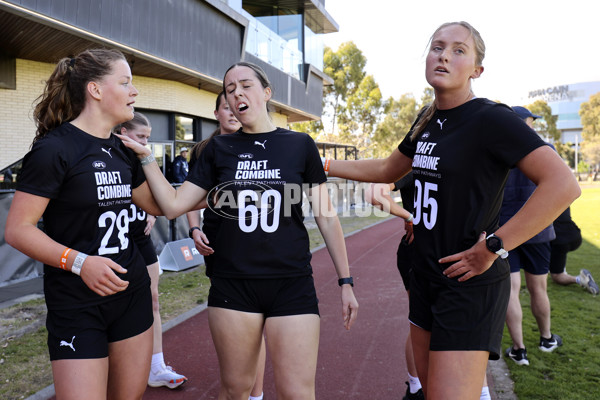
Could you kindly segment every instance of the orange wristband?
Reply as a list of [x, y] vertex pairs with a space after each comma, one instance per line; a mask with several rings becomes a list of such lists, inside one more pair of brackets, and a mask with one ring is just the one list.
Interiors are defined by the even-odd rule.
[[327, 175], [328, 175], [330, 164], [331, 159], [330, 161], [330, 159], [326, 159], [324, 163], [324, 166], [323, 167], [326, 174]]
[[60, 260], [60, 268], [64, 270], [67, 270], [67, 266], [66, 265], [68, 257], [68, 255], [72, 249], [70, 248], [65, 248], [65, 250], [64, 250]]

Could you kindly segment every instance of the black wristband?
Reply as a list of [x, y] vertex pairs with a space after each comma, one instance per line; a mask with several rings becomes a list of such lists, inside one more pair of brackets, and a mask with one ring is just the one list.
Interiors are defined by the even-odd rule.
[[198, 230], [201, 231], [201, 228], [196, 226], [191, 228], [190, 228], [188, 232], [188, 234], [189, 238], [193, 239], [193, 232], [194, 230]]
[[338, 285], [341, 286], [345, 284], [349, 284], [353, 287], [354, 286], [353, 281], [353, 277], [348, 277], [346, 278], [340, 278], [338, 281]]

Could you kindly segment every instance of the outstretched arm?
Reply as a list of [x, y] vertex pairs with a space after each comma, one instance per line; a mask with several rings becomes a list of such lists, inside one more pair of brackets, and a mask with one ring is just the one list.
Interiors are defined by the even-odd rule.
[[[153, 196], [165, 216], [169, 219], [173, 219], [192, 209], [199, 209], [202, 201], [206, 197], [207, 191], [187, 181], [185, 181], [176, 191], [166, 179], [155, 161], [154, 161], [149, 149], [130, 138], [124, 135], [116, 134], [126, 146], [134, 151], [138, 156], [142, 162], [145, 175]], [[134, 202], [147, 211], [142, 204], [146, 200], [137, 198], [136, 193], [134, 193]], [[142, 184], [138, 189], [144, 189]]]
[[412, 243], [413, 237], [413, 215], [393, 200], [390, 194], [391, 190], [394, 188], [394, 184], [371, 183], [368, 188], [365, 194], [366, 200], [374, 206], [388, 213], [404, 219], [405, 223], [406, 239], [408, 243]]
[[333, 177], [337, 177], [355, 180], [365, 182], [372, 182], [387, 183], [396, 181], [409, 172], [412, 168], [412, 160], [404, 155], [396, 148], [389, 157], [383, 159], [361, 160], [330, 160], [328, 175]]
[[[327, 246], [329, 252], [334, 264], [338, 278], [343, 278], [350, 277], [349, 266], [343, 232], [336, 212], [331, 203], [325, 183], [309, 190], [308, 196], [315, 216], [315, 220]], [[354, 295], [352, 287], [347, 283], [342, 286], [342, 311], [344, 323], [344, 327], [349, 330], [356, 319], [358, 308], [358, 303]]]

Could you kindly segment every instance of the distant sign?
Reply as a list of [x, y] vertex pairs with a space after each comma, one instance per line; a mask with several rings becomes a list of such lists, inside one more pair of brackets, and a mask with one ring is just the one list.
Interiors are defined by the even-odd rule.
[[569, 85], [563, 85], [559, 86], [549, 87], [548, 88], [530, 91], [528, 98], [538, 98], [546, 101], [547, 102], [560, 101], [567, 100], [571, 101], [574, 96], [569, 90]]

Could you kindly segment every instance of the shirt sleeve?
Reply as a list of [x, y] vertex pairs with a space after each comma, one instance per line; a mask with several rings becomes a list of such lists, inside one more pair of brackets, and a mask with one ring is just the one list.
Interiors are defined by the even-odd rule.
[[304, 181], [307, 183], [312, 183], [321, 184], [327, 181], [327, 178], [325, 174], [318, 149], [313, 139], [308, 135], [306, 135], [306, 149], [305, 172]]
[[58, 197], [65, 176], [68, 169], [68, 162], [63, 152], [58, 150], [52, 144], [50, 140], [40, 140], [34, 144], [30, 152], [25, 155], [23, 162], [23, 167], [18, 179], [17, 186], [17, 190], [28, 193], [47, 198], [54, 199]]
[[490, 155], [511, 168], [515, 166], [518, 161], [537, 148], [548, 144], [542, 140], [536, 132], [532, 129], [509, 107], [502, 104], [498, 104], [487, 112], [485, 120], [485, 124], [489, 128], [489, 132], [485, 136], [485, 145]]
[[217, 138], [212, 138], [207, 144], [194, 163], [186, 179], [192, 183], [208, 191], [210, 191], [216, 184], [216, 177], [215, 154], [216, 149], [215, 140]]

